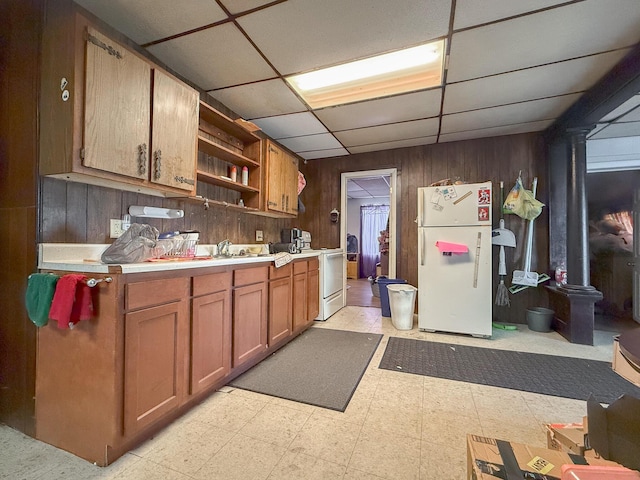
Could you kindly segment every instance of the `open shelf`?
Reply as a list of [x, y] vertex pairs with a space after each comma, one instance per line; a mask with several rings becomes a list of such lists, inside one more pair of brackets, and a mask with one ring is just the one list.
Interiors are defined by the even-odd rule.
[[237, 182], [234, 182], [218, 175], [213, 174], [206, 172], [198, 170], [197, 175], [198, 180], [206, 183], [215, 185], [241, 192], [245, 192], [258, 193], [259, 189]]
[[261, 164], [258, 162], [235, 152], [223, 146], [213, 142], [204, 137], [199, 135], [198, 138], [198, 149], [208, 155], [216, 157], [220, 159], [240, 166], [257, 167]]
[[241, 125], [237, 123], [229, 117], [218, 111], [201, 100], [200, 103], [200, 118], [204, 121], [221, 129], [227, 132], [231, 135], [245, 142], [257, 142], [261, 140], [257, 135], [247, 130]]

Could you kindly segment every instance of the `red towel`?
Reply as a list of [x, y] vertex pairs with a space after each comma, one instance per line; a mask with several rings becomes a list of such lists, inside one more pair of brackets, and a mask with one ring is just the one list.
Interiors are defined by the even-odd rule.
[[80, 321], [90, 319], [93, 314], [93, 307], [90, 287], [86, 284], [87, 276], [79, 274], [69, 274], [61, 277], [58, 281], [51, 305], [49, 316], [50, 319], [58, 322], [58, 327], [64, 329], [71, 328]]

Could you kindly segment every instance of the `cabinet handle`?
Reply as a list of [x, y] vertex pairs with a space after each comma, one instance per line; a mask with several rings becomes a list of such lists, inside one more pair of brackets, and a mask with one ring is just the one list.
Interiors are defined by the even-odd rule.
[[120, 52], [110, 45], [108, 45], [99, 39], [89, 33], [87, 36], [88, 43], [89, 42], [106, 51], [108, 54], [113, 56], [120, 60], [124, 57]]
[[285, 204], [285, 194], [282, 194], [281, 204], [281, 208], [284, 208]]
[[138, 171], [139, 175], [145, 175], [147, 166], [147, 147], [146, 142], [138, 146]]
[[286, 196], [285, 210], [288, 211], [289, 209], [289, 195]]
[[154, 180], [159, 180], [161, 177], [161, 161], [162, 163], [161, 150], [159, 149], [154, 152]]

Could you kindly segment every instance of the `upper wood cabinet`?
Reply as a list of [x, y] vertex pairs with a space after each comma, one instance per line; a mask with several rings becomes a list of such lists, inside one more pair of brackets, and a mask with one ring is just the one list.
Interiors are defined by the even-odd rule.
[[297, 216], [298, 210], [298, 198], [297, 194], [298, 178], [298, 157], [289, 152], [276, 143], [267, 139], [264, 143], [264, 157], [265, 179], [264, 186], [265, 212], [273, 214], [273, 216], [288, 217]]
[[124, 46], [125, 39], [119, 42], [100, 32], [81, 13], [72, 14], [61, 6], [52, 5], [48, 8], [43, 35], [43, 58], [40, 118], [40, 173], [64, 179], [157, 195], [172, 196], [189, 196], [195, 194], [198, 112], [199, 93], [130, 48]]

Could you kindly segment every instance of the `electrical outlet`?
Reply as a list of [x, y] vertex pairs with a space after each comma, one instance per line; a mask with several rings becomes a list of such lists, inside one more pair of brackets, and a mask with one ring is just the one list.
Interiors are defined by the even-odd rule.
[[259, 241], [263, 241], [263, 231], [261, 230], [256, 230], [256, 241], [261, 242]]
[[122, 220], [120, 219], [110, 219], [110, 238], [118, 238], [125, 232], [122, 228]]

